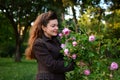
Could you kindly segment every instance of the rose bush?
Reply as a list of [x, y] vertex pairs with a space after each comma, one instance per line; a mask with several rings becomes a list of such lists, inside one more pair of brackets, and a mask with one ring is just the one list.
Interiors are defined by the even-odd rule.
[[[65, 62], [65, 66], [68, 65], [69, 61], [71, 61], [73, 59], [75, 62], [76, 63], [74, 71], [72, 71], [66, 74], [67, 76], [67, 80], [102, 80], [108, 80], [115, 77], [113, 76], [116, 74], [119, 67], [118, 63], [115, 62], [109, 59], [109, 57], [105, 54], [109, 51], [106, 49], [110, 49], [111, 52], [114, 52], [114, 49], [111, 48], [109, 41], [109, 39], [104, 39], [104, 36], [100, 34], [93, 34], [95, 33], [88, 34], [82, 33], [84, 34], [77, 33], [67, 28], [64, 28], [59, 35], [61, 40], [61, 48], [62, 48], [61, 52], [63, 53]], [[120, 79], [120, 77], [118, 77], [115, 79]]]

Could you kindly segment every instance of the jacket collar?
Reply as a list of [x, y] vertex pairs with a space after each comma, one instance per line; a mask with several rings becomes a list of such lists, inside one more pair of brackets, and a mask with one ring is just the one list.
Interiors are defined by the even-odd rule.
[[44, 35], [42, 35], [42, 39], [45, 41], [47, 41], [51, 40], [51, 39]]
[[51, 38], [53, 39], [49, 38], [43, 34], [42, 37], [43, 40], [46, 41], [50, 41], [54, 40], [57, 36], [53, 37]]

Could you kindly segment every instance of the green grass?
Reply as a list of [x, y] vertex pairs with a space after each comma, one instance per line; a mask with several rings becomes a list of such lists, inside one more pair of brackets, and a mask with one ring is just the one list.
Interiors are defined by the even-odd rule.
[[35, 80], [36, 73], [37, 69], [37, 64], [35, 60], [27, 60], [23, 59], [22, 62], [18, 63], [13, 61], [15, 60], [11, 58], [0, 58], [0, 80]]

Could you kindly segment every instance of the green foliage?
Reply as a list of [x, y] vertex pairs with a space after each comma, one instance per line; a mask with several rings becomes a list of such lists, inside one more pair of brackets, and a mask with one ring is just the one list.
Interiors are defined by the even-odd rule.
[[[110, 64], [116, 60], [113, 59], [119, 59], [120, 55], [119, 53], [120, 51], [120, 39], [115, 37], [116, 36], [112, 36], [112, 39], [111, 36], [107, 31], [108, 30], [108, 26], [103, 24], [98, 18], [101, 15], [95, 14], [94, 16], [96, 17], [91, 18], [87, 15], [91, 15], [91, 10], [95, 11], [93, 10], [95, 9], [89, 9], [87, 13], [81, 16], [79, 23], [81, 33], [77, 33], [72, 30], [71, 31], [69, 35], [63, 35], [61, 38], [61, 42], [66, 45], [65, 46], [61, 52], [65, 55], [64, 58], [66, 61], [70, 61], [70, 58], [71, 60], [73, 54], [75, 54], [78, 56], [74, 60], [76, 63], [75, 70], [67, 74], [67, 80], [80, 80], [78, 79], [85, 80], [108, 80], [113, 79], [115, 80], [120, 79], [120, 77], [119, 76], [115, 76], [119, 73], [120, 70], [110, 70]], [[84, 73], [85, 68], [90, 70], [90, 75], [86, 76]], [[68, 55], [66, 56], [65, 52], [63, 51], [66, 49], [70, 50], [69, 51]], [[91, 36], [93, 35], [95, 39], [92, 41], [89, 40], [90, 36]], [[77, 45], [75, 46], [73, 46], [72, 42], [75, 41], [77, 42]], [[63, 25], [68, 28], [69, 28], [69, 25]], [[109, 30], [112, 30], [110, 27]], [[116, 62], [119, 63], [119, 61]]]
[[15, 38], [13, 36], [13, 30], [10, 24], [9, 23], [8, 19], [4, 18], [6, 17], [0, 13], [1, 24], [0, 25], [0, 45], [1, 43], [0, 48], [0, 57], [9, 57], [7, 56], [12, 57], [12, 56], [15, 52], [14, 53], [15, 49], [15, 43], [14, 45], [15, 41]]
[[110, 35], [106, 35], [106, 37], [111, 36], [110, 38], [113, 38], [114, 37], [118, 39], [120, 38], [120, 34], [119, 36], [120, 32], [120, 18], [119, 20], [120, 14], [120, 10], [116, 10], [112, 11], [112, 13], [106, 16], [105, 17], [105, 21], [107, 22], [106, 26], [107, 30], [106, 32]]

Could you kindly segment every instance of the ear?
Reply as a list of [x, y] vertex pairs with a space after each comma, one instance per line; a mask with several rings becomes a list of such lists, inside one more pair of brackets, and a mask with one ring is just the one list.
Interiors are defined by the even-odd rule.
[[42, 30], [45, 32], [46, 31], [46, 27], [42, 26]]

